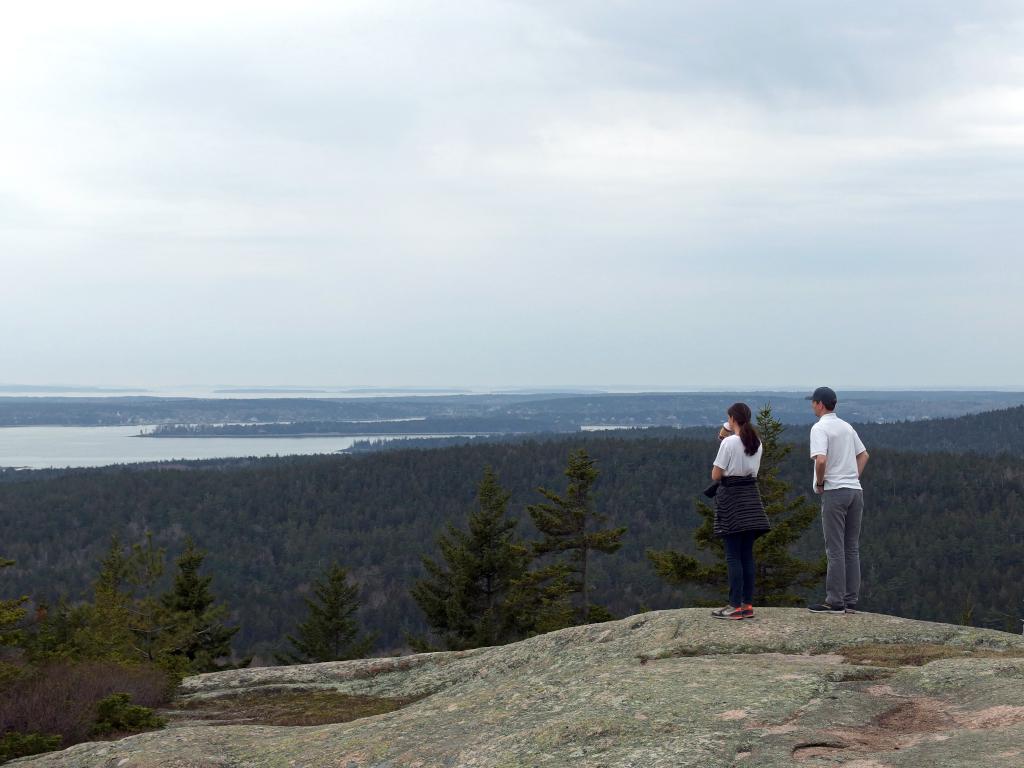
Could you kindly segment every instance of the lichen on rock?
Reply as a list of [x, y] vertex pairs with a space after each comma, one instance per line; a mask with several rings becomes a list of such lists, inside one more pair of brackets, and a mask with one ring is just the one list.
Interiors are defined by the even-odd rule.
[[[869, 614], [822, 616], [795, 609], [764, 608], [755, 621], [719, 622], [702, 609], [657, 611], [614, 622], [570, 628], [506, 646], [461, 652], [212, 673], [184, 680], [179, 707], [196, 710], [230, 696], [252, 701], [286, 692], [323, 692], [323, 701], [392, 701], [400, 708], [349, 721], [312, 726], [186, 724], [109, 743], [91, 743], [19, 762], [33, 768], [264, 766], [345, 766], [349, 768], [511, 767], [516, 766], [686, 766], [783, 765], [1001, 766], [1024, 740], [1024, 638], [999, 632]], [[871, 665], [870, 653], [892, 648], [885, 664]]]

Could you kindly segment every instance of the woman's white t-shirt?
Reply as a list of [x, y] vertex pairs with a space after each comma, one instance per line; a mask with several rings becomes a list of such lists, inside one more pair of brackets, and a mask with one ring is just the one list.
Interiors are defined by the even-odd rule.
[[754, 455], [746, 455], [740, 435], [732, 435], [722, 440], [714, 465], [722, 469], [725, 476], [756, 476], [759, 469], [764, 446], [760, 445]]

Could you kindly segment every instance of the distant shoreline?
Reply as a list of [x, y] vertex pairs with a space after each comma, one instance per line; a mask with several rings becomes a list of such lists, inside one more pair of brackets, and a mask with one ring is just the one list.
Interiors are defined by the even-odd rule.
[[394, 438], [417, 437], [468, 437], [489, 436], [498, 434], [505, 435], [518, 435], [533, 434], [529, 432], [467, 432], [455, 434], [448, 432], [370, 433], [342, 433], [332, 432], [316, 433], [240, 434], [159, 434], [149, 433], [129, 436], [137, 438], [178, 439], [279, 439], [302, 438], [329, 438], [333, 437], [350, 438], [364, 438], [385, 437]]

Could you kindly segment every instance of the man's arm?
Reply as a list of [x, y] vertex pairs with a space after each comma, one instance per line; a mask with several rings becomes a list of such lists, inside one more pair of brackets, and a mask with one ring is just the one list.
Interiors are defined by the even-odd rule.
[[818, 493], [822, 489], [825, 479], [827, 456], [819, 454], [814, 457], [815, 465], [815, 474], [816, 484], [815, 489]]
[[856, 457], [858, 473], [858, 477], [862, 476], [869, 459], [869, 454], [866, 450], [862, 450]]

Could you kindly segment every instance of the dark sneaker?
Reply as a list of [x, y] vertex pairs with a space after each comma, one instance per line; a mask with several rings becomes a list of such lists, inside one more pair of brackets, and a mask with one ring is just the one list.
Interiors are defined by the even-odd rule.
[[743, 614], [743, 619], [754, 619], [754, 610], [752, 604], [745, 604], [741, 606]]
[[815, 613], [845, 614], [846, 610], [844, 606], [833, 606], [826, 603], [809, 606], [808, 610]]
[[727, 606], [727, 607], [713, 611], [711, 614], [712, 617], [720, 619], [733, 620], [742, 620], [744, 617], [743, 607], [737, 607]]
[[848, 614], [855, 614], [858, 612], [855, 604], [853, 605], [845, 605], [845, 612]]

